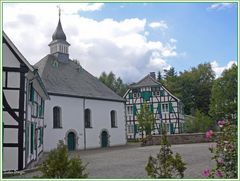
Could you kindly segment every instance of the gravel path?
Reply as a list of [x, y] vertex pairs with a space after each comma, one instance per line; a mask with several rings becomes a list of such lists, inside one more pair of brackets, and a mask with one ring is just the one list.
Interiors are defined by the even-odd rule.
[[[147, 162], [149, 155], [155, 156], [159, 151], [160, 146], [154, 146], [140, 147], [139, 144], [130, 144], [132, 145], [110, 148], [89, 150], [85, 151], [71, 152], [71, 156], [79, 154], [84, 163], [88, 163], [87, 170], [89, 173], [89, 178], [123, 178], [121, 179], [128, 178], [148, 178], [144, 168]], [[211, 154], [208, 148], [212, 143], [201, 143], [199, 144], [192, 144], [172, 145], [172, 150], [179, 153], [182, 157], [185, 163], [187, 168], [185, 171], [185, 178], [203, 178], [202, 171], [206, 168], [210, 168], [215, 164], [210, 160]], [[39, 172], [33, 172], [20, 176], [16, 176], [13, 178], [30, 178], [35, 175], [39, 174]]]

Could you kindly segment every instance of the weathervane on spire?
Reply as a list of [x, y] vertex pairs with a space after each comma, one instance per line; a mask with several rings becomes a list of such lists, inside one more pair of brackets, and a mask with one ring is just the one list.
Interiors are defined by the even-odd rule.
[[57, 5], [57, 7], [59, 10], [59, 20], [61, 15], [61, 10], [60, 5]]

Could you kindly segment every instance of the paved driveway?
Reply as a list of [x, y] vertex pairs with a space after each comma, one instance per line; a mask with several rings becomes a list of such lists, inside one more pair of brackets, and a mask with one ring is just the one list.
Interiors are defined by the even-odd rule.
[[[87, 151], [82, 151], [78, 152], [81, 158], [85, 163], [90, 163], [87, 167], [89, 174], [89, 178], [148, 178], [145, 171], [145, 166], [147, 162], [149, 155], [155, 156], [159, 151], [160, 146], [149, 146], [145, 147], [135, 146], [129, 146], [125, 147], [119, 147], [115, 148], [99, 149]], [[210, 160], [211, 154], [208, 148], [212, 143], [203, 143], [199, 144], [195, 144], [173, 145], [172, 150], [179, 153], [182, 157], [185, 163], [187, 168], [185, 172], [185, 178], [203, 178], [201, 174], [204, 169], [208, 167], [211, 168], [214, 164], [214, 162]]]
[[[89, 178], [110, 178], [114, 179], [125, 178], [148, 178], [146, 174], [145, 168], [149, 155], [155, 156], [159, 151], [160, 146], [152, 146], [142, 147], [138, 144], [116, 147], [83, 151], [73, 152], [69, 154], [77, 156], [79, 154], [84, 163], [89, 163], [87, 167], [87, 171], [89, 172]], [[185, 171], [185, 178], [203, 178], [202, 171], [206, 168], [211, 168], [214, 164], [214, 162], [210, 160], [211, 154], [208, 148], [212, 143], [202, 143], [200, 144], [192, 144], [176, 145], [172, 145], [172, 150], [179, 153], [182, 157], [185, 163], [187, 168]], [[40, 172], [36, 172], [28, 173], [24, 175], [11, 177], [12, 178], [30, 178], [36, 175], [40, 175]]]

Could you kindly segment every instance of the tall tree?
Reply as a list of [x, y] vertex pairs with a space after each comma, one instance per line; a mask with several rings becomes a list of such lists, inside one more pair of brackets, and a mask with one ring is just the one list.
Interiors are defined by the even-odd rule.
[[152, 113], [149, 109], [149, 107], [145, 101], [143, 105], [140, 110], [140, 111], [137, 115], [137, 119], [139, 123], [139, 128], [141, 131], [141, 132], [145, 131], [146, 135], [146, 136], [150, 136], [151, 135], [151, 131], [153, 130], [155, 120], [153, 112]]
[[112, 72], [111, 72], [108, 74], [105, 73], [107, 72], [102, 72], [102, 73], [99, 78], [100, 81], [104, 83], [104, 84], [110, 88], [119, 95], [122, 96], [124, 95], [127, 90], [128, 86], [128, 85], [123, 83], [122, 79], [120, 77], [116, 78], [115, 74]]
[[211, 91], [215, 75], [211, 67], [211, 63], [206, 63], [204, 64], [200, 64], [196, 67], [193, 68], [189, 71], [180, 72], [180, 74], [175, 81], [173, 86], [173, 92], [177, 97], [181, 99], [184, 105], [184, 108], [185, 114], [189, 114], [194, 115], [197, 109], [205, 114], [208, 114], [211, 95]]
[[162, 76], [160, 71], [158, 71], [157, 80], [159, 82], [163, 81], [162, 80]]
[[227, 117], [228, 118], [232, 118], [230, 119], [236, 120], [237, 108], [237, 87], [238, 83], [237, 76], [237, 65], [233, 64], [231, 68], [223, 72], [221, 77], [216, 80], [213, 85], [212, 90], [212, 95], [211, 99], [210, 110], [209, 112], [212, 117], [216, 120], [222, 119]]

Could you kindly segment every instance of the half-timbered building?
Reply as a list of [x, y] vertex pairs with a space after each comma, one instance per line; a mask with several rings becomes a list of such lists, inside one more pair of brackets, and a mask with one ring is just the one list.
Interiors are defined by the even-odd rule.
[[139, 131], [139, 125], [137, 119], [137, 114], [140, 110], [144, 102], [146, 102], [148, 106], [150, 111], [154, 113], [155, 120], [154, 127], [152, 134], [154, 135], [161, 134], [163, 124], [166, 124], [168, 134], [177, 134], [182, 132], [183, 125], [184, 121], [183, 109], [183, 105], [179, 99], [175, 96], [160, 83], [156, 80], [154, 71], [152, 72], [137, 83], [130, 86], [130, 87], [124, 96], [126, 100], [126, 117], [127, 135], [128, 139], [133, 139], [142, 138], [144, 133]]
[[44, 101], [49, 98], [37, 70], [33, 68], [15, 46], [3, 31], [2, 47], [3, 59], [3, 73], [2, 71], [3, 95], [3, 137], [2, 139], [3, 143], [3, 171], [14, 170], [22, 170], [37, 161], [43, 151], [44, 109]]

